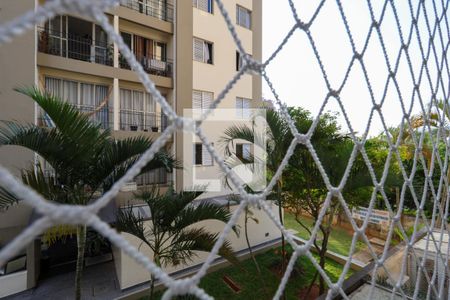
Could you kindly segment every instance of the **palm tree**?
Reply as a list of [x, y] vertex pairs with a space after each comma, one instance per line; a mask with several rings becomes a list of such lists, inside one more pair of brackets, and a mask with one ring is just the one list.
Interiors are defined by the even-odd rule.
[[[70, 104], [46, 92], [42, 92], [36, 88], [24, 88], [16, 90], [33, 99], [55, 126], [51, 128], [45, 128], [32, 124], [22, 124], [11, 121], [2, 121], [0, 128], [0, 146], [12, 145], [26, 148], [37, 154], [54, 170], [49, 174], [39, 165], [22, 170], [22, 177], [23, 183], [29, 186], [49, 200], [62, 204], [85, 205], [93, 201], [103, 193], [109, 190], [114, 183], [127, 172], [130, 168], [153, 143], [150, 139], [143, 137], [128, 138], [123, 140], [114, 140], [109, 130], [102, 130], [101, 125], [92, 123], [87, 115], [83, 114]], [[86, 242], [86, 225], [78, 225], [76, 229], [78, 250], [77, 257], [75, 285], [75, 299], [81, 299], [81, 276], [83, 267]], [[142, 173], [159, 168], [164, 168], [170, 172], [176, 165], [174, 160], [167, 152], [159, 151], [153, 160], [142, 169]], [[4, 209], [20, 201], [20, 196], [13, 195], [0, 186], [0, 208]]]
[[[149, 217], [133, 213], [133, 206], [119, 211], [116, 225], [118, 230], [136, 236], [153, 251], [153, 262], [158, 266], [177, 265], [189, 263], [196, 255], [196, 251], [202, 251], [207, 252], [211, 251], [218, 238], [218, 234], [210, 232], [204, 227], [192, 226], [202, 221], [209, 220], [214, 220], [226, 223], [230, 220], [230, 214], [227, 208], [200, 200], [194, 201], [202, 192], [182, 192], [176, 193], [171, 189], [162, 195], [157, 188], [136, 194], [137, 199], [142, 200], [149, 207]], [[226, 240], [217, 254], [234, 263], [238, 263], [230, 243]], [[153, 298], [155, 279], [152, 273], [151, 278], [150, 299]]]
[[[240, 141], [244, 141], [252, 144], [256, 147], [266, 148], [266, 168], [269, 181], [274, 176], [280, 165], [293, 139], [293, 136], [286, 121], [280, 114], [280, 113], [272, 109], [268, 109], [266, 112], [267, 132], [265, 132], [266, 136], [266, 145], [262, 144], [264, 140], [249, 125], [233, 125], [225, 130], [224, 135], [221, 139], [221, 143], [225, 146], [225, 151], [228, 156], [232, 155], [231, 150], [233, 145]], [[282, 225], [283, 223], [283, 202], [282, 195], [283, 183], [282, 176], [280, 176], [276, 183], [276, 188], [273, 194], [278, 205], [279, 209], [279, 220]], [[285, 259], [285, 242], [284, 235], [281, 233], [282, 247], [282, 271], [284, 271]]]

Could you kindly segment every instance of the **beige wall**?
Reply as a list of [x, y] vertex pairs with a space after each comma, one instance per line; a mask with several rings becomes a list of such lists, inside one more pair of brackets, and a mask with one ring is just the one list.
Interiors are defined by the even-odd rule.
[[[0, 45], [0, 120], [16, 120], [22, 122], [34, 123], [34, 105], [31, 99], [16, 92], [12, 89], [23, 86], [31, 86], [35, 84], [35, 34], [34, 30], [28, 30], [25, 34], [14, 38], [11, 42]], [[28, 167], [33, 158], [32, 154], [22, 149], [6, 147], [0, 148], [0, 164], [8, 168], [16, 174], [19, 174], [19, 170], [24, 167]], [[34, 0], [25, 0], [21, 1], [11, 0], [2, 0], [0, 3], [0, 20], [4, 22], [8, 21], [28, 10], [34, 10]]]
[[[119, 283], [121, 289], [125, 289], [144, 282], [149, 281], [150, 277], [149, 273], [141, 266], [123, 252], [114, 248], [114, 258], [116, 266], [116, 271]], [[254, 214], [253, 217], [258, 218], [259, 224], [251, 220], [248, 223], [249, 238], [252, 246], [273, 240], [279, 237], [279, 230], [273, 224], [265, 212], [256, 208], [251, 208]], [[244, 223], [244, 213], [242, 213], [237, 223], [240, 227], [240, 235], [238, 238], [235, 233], [231, 232], [227, 238], [231, 243], [234, 250], [237, 251], [247, 249], [244, 232], [243, 233]], [[151, 259], [152, 255], [151, 249], [145, 245], [137, 238], [126, 233], [121, 233], [127, 240], [141, 252]], [[207, 257], [208, 253], [202, 252], [197, 252], [198, 256], [187, 266], [177, 266], [179, 267], [169, 266], [162, 269], [169, 274], [187, 267], [202, 263]], [[204, 221], [194, 226], [202, 226], [213, 232], [219, 232], [223, 230], [224, 224], [217, 221]], [[278, 207], [274, 204], [269, 204], [273, 214], [277, 213]], [[238, 207], [234, 206], [232, 212]]]
[[[193, 63], [192, 59], [193, 55], [192, 46], [193, 27], [192, 2], [190, 1], [176, 1], [176, 22], [175, 41], [176, 45], [175, 54], [176, 55], [175, 100], [174, 104], [178, 115], [182, 115], [183, 109], [192, 107], [192, 101]], [[183, 133], [179, 131], [175, 134], [175, 154], [177, 158], [181, 158], [183, 155]], [[176, 189], [181, 190], [183, 186], [183, 174], [182, 170], [176, 171]]]
[[[14, 38], [11, 42], [0, 45], [0, 120], [13, 120], [25, 123], [34, 123], [35, 114], [34, 104], [32, 100], [12, 90], [22, 86], [33, 86], [35, 83], [35, 34], [34, 30], [28, 30], [25, 34]], [[8, 213], [0, 212], [0, 244], [13, 237], [27, 224], [31, 210], [28, 206], [20, 205], [9, 210]], [[31, 152], [18, 147], [5, 146], [0, 148], [0, 165], [7, 167], [14, 175], [19, 175], [22, 168], [29, 167], [33, 164], [34, 156]], [[35, 0], [25, 0], [21, 1], [11, 0], [2, 0], [0, 3], [0, 18], [1, 22], [9, 21], [26, 11], [34, 10]]]
[[[182, 28], [183, 38], [177, 32], [177, 42], [178, 52], [183, 51], [183, 55], [177, 56], [178, 70], [182, 68], [183, 75], [188, 73], [192, 65], [192, 84], [189, 90], [189, 82], [183, 84], [183, 90], [177, 90], [177, 114], [183, 114], [182, 109], [192, 108], [192, 90], [198, 90], [212, 92], [215, 99], [236, 74], [236, 55], [237, 47], [230, 33], [218, 8], [214, 3], [213, 15], [196, 8], [184, 7], [182, 12], [178, 6], [178, 22], [186, 22], [192, 9], [192, 32], [188, 31], [189, 22]], [[261, 61], [262, 53], [262, 3], [258, 0], [240, 0], [236, 1], [225, 1], [224, 5], [236, 29], [245, 51], [256, 59]], [[261, 97], [261, 80], [259, 76], [253, 76], [245, 73], [227, 94], [218, 108], [235, 108], [236, 97], [242, 97], [252, 99], [255, 104]], [[213, 65], [192, 60], [192, 45], [194, 37], [202, 39], [213, 43]], [[225, 129], [231, 126], [232, 122], [221, 124], [215, 124], [202, 126], [210, 142], [214, 143], [215, 149], [223, 156], [223, 151], [219, 144], [219, 140]], [[252, 30], [236, 25], [236, 4], [238, 4], [252, 11]], [[193, 167], [198, 178], [222, 178], [222, 172], [216, 163], [212, 166], [197, 166]], [[192, 160], [192, 142], [184, 142], [183, 146], [178, 145], [177, 156]], [[202, 197], [210, 197], [227, 192], [219, 193], [205, 193]], [[178, 189], [182, 186], [182, 176], [178, 173]], [[191, 176], [192, 170], [184, 170], [184, 176]], [[178, 75], [178, 79], [187, 77]], [[257, 103], [251, 107], [260, 107]], [[191, 6], [190, 2], [184, 5]], [[182, 142], [177, 138], [177, 143]], [[178, 83], [177, 88], [182, 84]], [[185, 186], [190, 185], [186, 182]]]

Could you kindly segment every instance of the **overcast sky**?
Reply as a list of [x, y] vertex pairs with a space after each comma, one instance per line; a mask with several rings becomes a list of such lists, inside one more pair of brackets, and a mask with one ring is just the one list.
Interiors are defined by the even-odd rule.
[[[316, 115], [323, 103], [328, 91], [310, 42], [303, 31], [297, 30], [283, 50], [267, 68], [267, 72], [281, 100], [291, 106], [300, 106], [307, 109]], [[333, 88], [338, 88], [341, 84], [353, 54], [336, 1], [326, 1], [310, 29], [328, 77]], [[348, 80], [341, 93], [342, 100], [354, 130], [360, 133], [365, 131], [373, 105], [360, 63], [355, 63], [349, 74]], [[276, 49], [295, 22], [287, 0], [263, 0], [263, 55], [265, 60]], [[381, 45], [375, 31], [373, 31], [364, 57], [365, 64], [376, 102], [380, 102], [385, 89], [388, 72]], [[354, 40], [357, 51], [362, 51], [371, 23], [367, 1], [356, 0], [343, 1], [344, 9]], [[381, 29], [391, 65], [394, 65], [398, 55], [401, 43], [393, 11], [388, 4]], [[398, 93], [391, 81], [387, 89], [385, 102], [381, 108], [388, 126], [396, 126], [401, 122], [402, 112]], [[403, 52], [397, 74], [398, 82], [405, 106], [409, 109], [413, 93], [413, 83], [406, 57]], [[403, 35], [408, 36], [411, 24], [408, 0], [395, 1], [402, 28]], [[294, 0], [300, 18], [306, 22], [310, 19], [317, 7], [319, 1], [305, 0]], [[418, 39], [414, 33], [409, 51], [416, 78], [419, 73], [421, 62]], [[423, 48], [428, 49], [428, 34], [422, 12], [418, 21]], [[329, 111], [339, 111], [341, 116], [340, 121], [343, 126], [343, 131], [350, 131], [342, 118], [342, 113], [335, 99], [331, 98], [324, 110]], [[421, 96], [426, 104], [431, 100], [429, 84], [424, 76], [420, 86]], [[375, 113], [370, 128], [369, 135], [375, 135], [381, 132], [382, 128], [379, 116]], [[375, 18], [379, 20], [382, 9], [382, 0], [372, 1]], [[426, 7], [430, 23], [434, 24], [434, 14], [431, 1], [426, 1], [429, 6]], [[434, 60], [429, 63], [431, 76], [435, 84], [437, 78]], [[267, 85], [263, 85], [263, 97], [270, 99], [275, 99]], [[417, 95], [413, 102], [413, 113], [419, 110]], [[441, 53], [440, 40], [436, 40], [437, 51]], [[444, 41], [448, 40], [448, 33], [444, 30]], [[438, 98], [443, 98], [442, 93], [438, 93]], [[417, 10], [416, 3], [413, 10]]]

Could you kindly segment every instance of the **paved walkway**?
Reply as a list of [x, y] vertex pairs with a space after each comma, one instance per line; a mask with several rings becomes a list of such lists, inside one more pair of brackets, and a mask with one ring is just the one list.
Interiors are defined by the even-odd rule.
[[[113, 262], [109, 262], [85, 268], [82, 279], [82, 299], [113, 299], [121, 294], [119, 287]], [[47, 278], [38, 282], [38, 286], [34, 289], [28, 290], [18, 294], [4, 298], [8, 300], [43, 299], [56, 300], [74, 299], [74, 284], [75, 272], [67, 273]]]

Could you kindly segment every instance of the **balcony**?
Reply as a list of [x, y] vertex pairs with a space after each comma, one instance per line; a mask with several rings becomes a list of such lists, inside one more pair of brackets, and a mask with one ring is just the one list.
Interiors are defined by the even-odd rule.
[[124, 110], [121, 110], [119, 114], [120, 114], [120, 130], [127, 131], [157, 132], [161, 133], [167, 128], [168, 124], [168, 118], [164, 115], [158, 115], [157, 113], [147, 112], [140, 112]]
[[[94, 123], [100, 125], [101, 129], [107, 129], [112, 128], [113, 120], [113, 116], [112, 112], [108, 107], [100, 108], [101, 109], [88, 106], [75, 105], [79, 111], [89, 116], [90, 120]], [[38, 120], [38, 126], [51, 128], [55, 127], [53, 120], [46, 114], [42, 112]]]
[[173, 23], [174, 10], [172, 5], [163, 0], [130, 0], [121, 3], [121, 5], [128, 8], [136, 11], [145, 15], [151, 16], [160, 20], [168, 22]]
[[171, 183], [172, 181], [172, 174], [167, 172], [165, 169], [161, 168], [159, 169], [153, 170], [142, 174], [137, 176], [134, 180], [135, 181], [137, 186], [160, 185], [167, 185]]
[[[144, 56], [136, 56], [137, 59], [141, 64], [145, 72], [153, 75], [167, 77], [172, 78], [173, 62], [167, 59], [162, 59], [157, 56], [148, 57]], [[131, 70], [131, 68], [128, 63], [120, 53], [119, 58], [119, 64], [121, 68]]]
[[113, 66], [113, 46], [101, 41], [86, 38], [71, 32], [66, 33], [66, 32], [55, 31], [44, 28], [38, 28], [38, 51], [47, 54], [73, 59], [110, 66]]

